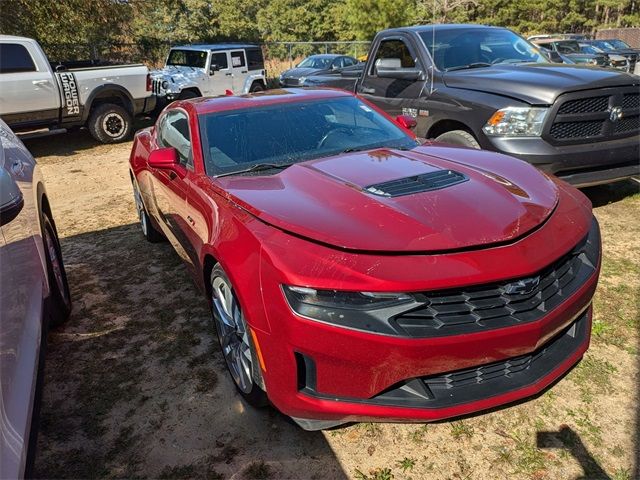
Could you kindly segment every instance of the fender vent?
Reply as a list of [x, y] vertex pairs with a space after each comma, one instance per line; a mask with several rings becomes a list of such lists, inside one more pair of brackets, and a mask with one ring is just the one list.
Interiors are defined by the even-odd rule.
[[391, 197], [401, 196], [441, 189], [467, 181], [467, 177], [461, 173], [451, 170], [441, 170], [437, 171], [415, 176], [390, 181], [372, 185], [365, 187], [365, 191], [378, 196]]

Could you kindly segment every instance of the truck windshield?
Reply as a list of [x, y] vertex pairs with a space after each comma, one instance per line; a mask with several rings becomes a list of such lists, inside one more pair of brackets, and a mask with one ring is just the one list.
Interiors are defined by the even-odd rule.
[[419, 34], [439, 70], [445, 71], [456, 70], [481, 66], [489, 67], [494, 64], [505, 63], [538, 62], [542, 63], [547, 61], [537, 48], [508, 29], [471, 28], [467, 29], [435, 30], [435, 37], [432, 29], [422, 30]]
[[205, 68], [207, 56], [207, 52], [203, 51], [188, 50], [172, 49], [166, 63], [167, 65], [180, 66], [185, 66], [197, 68]]
[[354, 97], [342, 97], [300, 102], [293, 102], [206, 114], [199, 117], [200, 129], [203, 138], [202, 145], [207, 174], [211, 176], [220, 176], [266, 170], [270, 167], [280, 169], [302, 161], [353, 151], [365, 150], [383, 147], [409, 149], [416, 147], [418, 143], [402, 129], [384, 116]]

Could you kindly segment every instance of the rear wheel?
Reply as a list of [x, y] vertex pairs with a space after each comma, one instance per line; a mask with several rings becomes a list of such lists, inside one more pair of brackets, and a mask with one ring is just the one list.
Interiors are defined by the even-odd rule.
[[162, 241], [165, 239], [164, 235], [155, 228], [152, 223], [147, 212], [136, 182], [132, 182], [133, 184], [134, 198], [143, 235], [150, 243], [157, 243]]
[[472, 134], [466, 131], [462, 130], [455, 130], [446, 132], [438, 136], [435, 140], [437, 142], [447, 143], [449, 144], [462, 146], [476, 149], [480, 149], [480, 145]]
[[249, 92], [250, 90], [250, 93], [255, 93], [260, 92], [265, 90], [263, 84], [257, 81], [251, 85]]
[[213, 317], [222, 351], [226, 364], [237, 389], [247, 402], [256, 407], [266, 406], [268, 402], [267, 395], [261, 387], [264, 383], [254, 346], [252, 337], [236, 296], [227, 275], [218, 263], [213, 269], [210, 278], [210, 288]]
[[132, 131], [132, 124], [133, 120], [131, 114], [121, 106], [115, 104], [108, 103], [99, 105], [92, 111], [87, 124], [90, 132], [95, 139], [105, 144], [121, 142], [128, 139]]
[[50, 326], [57, 326], [61, 324], [69, 317], [72, 306], [71, 297], [66, 274], [62, 258], [61, 251], [57, 235], [49, 217], [44, 213], [41, 220], [42, 224], [43, 240], [48, 279], [50, 288], [49, 302]]

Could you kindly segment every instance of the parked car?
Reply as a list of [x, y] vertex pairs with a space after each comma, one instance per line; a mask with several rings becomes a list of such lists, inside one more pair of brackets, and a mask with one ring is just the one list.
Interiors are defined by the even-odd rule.
[[224, 95], [229, 92], [244, 93], [261, 91], [266, 88], [266, 74], [263, 56], [260, 46], [251, 44], [230, 43], [232, 44], [205, 44], [177, 46], [170, 49], [164, 69], [152, 71], [153, 91], [159, 98], [159, 106], [163, 107], [174, 100], [206, 96]]
[[155, 126], [137, 133], [130, 157], [131, 178], [144, 237], [153, 242], [166, 237], [174, 245], [209, 300], [224, 357], [237, 390], [252, 405], [265, 405], [268, 401], [308, 431], [360, 419], [434, 420], [463, 415], [526, 398], [545, 389], [577, 363], [588, 347], [591, 325], [591, 302], [600, 269], [600, 234], [588, 199], [580, 192], [524, 162], [492, 152], [457, 148], [436, 144], [421, 145], [408, 130], [415, 122], [406, 116], [394, 121], [365, 100], [338, 90], [282, 89], [263, 94], [175, 102], [165, 109]]
[[358, 60], [350, 56], [334, 54], [319, 54], [307, 57], [294, 68], [284, 71], [279, 77], [279, 83], [281, 87], [290, 87], [301, 86], [306, 78], [311, 75], [320, 74], [332, 71], [337, 71], [357, 64]]
[[631, 72], [630, 67], [630, 62], [626, 57], [612, 53], [608, 53], [601, 49], [593, 45], [586, 43], [580, 42], [579, 44], [580, 48], [583, 53], [592, 54], [603, 54], [607, 56], [609, 66], [626, 72]]
[[621, 40], [615, 39], [600, 39], [596, 40], [591, 40], [583, 42], [594, 46], [609, 54], [615, 54], [624, 56], [629, 62], [629, 72], [640, 75], [640, 62], [638, 62], [640, 55], [640, 50], [631, 48], [630, 46]]
[[497, 151], [518, 157], [577, 186], [611, 182], [640, 174], [639, 155], [640, 78], [614, 69], [599, 69], [549, 63], [541, 51], [508, 29], [475, 25], [427, 25], [387, 30], [377, 34], [371, 46], [368, 62], [360, 70], [359, 75], [354, 71], [310, 77], [305, 85], [337, 87], [355, 91], [393, 116], [404, 113], [416, 118], [418, 136], [458, 145]]
[[37, 431], [37, 420], [44, 361], [44, 351], [48, 326], [61, 324], [71, 312], [71, 299], [53, 215], [41, 173], [32, 156], [4, 122], [0, 120], [0, 354], [0, 410], [2, 417], [0, 424], [0, 478], [23, 478], [32, 465]]
[[585, 64], [591, 66], [603, 67], [608, 67], [609, 63], [607, 55], [603, 53], [587, 53], [583, 52], [577, 40], [571, 40], [548, 38], [550, 39], [542, 39], [532, 41], [536, 45], [558, 53], [569, 58], [576, 64]]
[[0, 117], [15, 131], [32, 131], [36, 129], [56, 129], [86, 126], [95, 139], [103, 143], [114, 143], [127, 139], [132, 131], [133, 118], [137, 115], [152, 111], [156, 102], [151, 92], [151, 85], [147, 67], [142, 64], [93, 66], [81, 68], [75, 68], [60, 62], [51, 65], [41, 47], [35, 40], [23, 37], [0, 35]]

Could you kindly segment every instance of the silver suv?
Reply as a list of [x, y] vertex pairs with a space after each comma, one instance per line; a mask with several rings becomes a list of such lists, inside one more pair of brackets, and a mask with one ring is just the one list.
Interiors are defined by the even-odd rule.
[[242, 94], [264, 90], [266, 86], [266, 75], [262, 51], [259, 45], [245, 44], [200, 44], [196, 45], [178, 46], [171, 48], [164, 68], [151, 72], [153, 82], [152, 89], [162, 104], [178, 99], [222, 95], [229, 93]]

